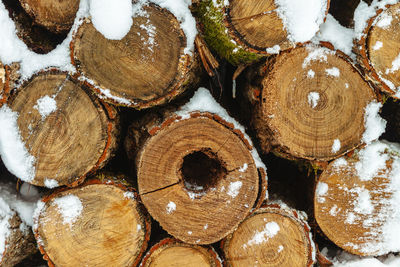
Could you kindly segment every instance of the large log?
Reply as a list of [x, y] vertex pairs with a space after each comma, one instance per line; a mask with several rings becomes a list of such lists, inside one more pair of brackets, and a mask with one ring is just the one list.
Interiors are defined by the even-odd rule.
[[205, 247], [187, 244], [171, 238], [167, 238], [162, 240], [151, 248], [142, 261], [140, 265], [142, 267], [182, 266], [195, 267], [222, 267], [222, 261], [212, 247]]
[[132, 188], [128, 187], [127, 183], [112, 175], [106, 174], [89, 180], [79, 187], [71, 189], [61, 189], [42, 199], [35, 213], [34, 233], [40, 250], [50, 266], [137, 266], [143, 253], [145, 252], [150, 234], [150, 220]]
[[338, 246], [351, 253], [364, 256], [377, 256], [400, 251], [399, 240], [400, 236], [399, 232], [400, 216], [398, 205], [400, 190], [399, 182], [400, 148], [397, 144], [377, 141], [360, 150], [356, 151], [352, 156], [340, 158], [328, 165], [319, 178], [316, 188], [314, 200], [314, 212], [316, 220], [324, 234]]
[[248, 107], [252, 107], [253, 111], [249, 117], [250, 123], [256, 131], [262, 149], [268, 153], [272, 148], [276, 153], [289, 158], [301, 158], [310, 160], [325, 161], [336, 158], [358, 147], [364, 140], [366, 113], [365, 109], [371, 103], [375, 103], [376, 97], [374, 91], [342, 53], [323, 47], [311, 45], [301, 46], [276, 56], [271, 57], [265, 62], [248, 69], [245, 74], [245, 81], [239, 88], [244, 95], [245, 102], [244, 111], [249, 114]]
[[[292, 21], [293, 17], [300, 18], [294, 14], [285, 14], [290, 12], [284, 1], [264, 0], [241, 1], [239, 0], [207, 0], [205, 1], [200, 1], [194, 9], [201, 24], [206, 42], [217, 52], [231, 63], [235, 65], [252, 63], [263, 57], [294, 47], [299, 40], [290, 31], [296, 22]], [[306, 40], [302, 40], [302, 42], [310, 40], [312, 36], [317, 30], [320, 23], [322, 23], [329, 8], [329, 1], [315, 1], [311, 4], [313, 9], [318, 9], [317, 13], [303, 14], [303, 18], [312, 20], [305, 23], [304, 19], [296, 23], [304, 23], [303, 28], [303, 37], [308, 34], [306, 30], [316, 30]], [[302, 14], [302, 10], [297, 10], [298, 14]]]
[[10, 208], [10, 207], [2, 197], [0, 197], [0, 265], [6, 267], [11, 267], [15, 265], [24, 259], [37, 251], [34, 237], [31, 230], [20, 218], [14, 210]]
[[73, 185], [82, 182], [86, 174], [102, 167], [110, 157], [116, 147], [116, 137], [118, 132], [116, 127], [117, 119], [115, 110], [109, 106], [103, 104], [93, 96], [78, 82], [65, 73], [53, 70], [36, 74], [22, 85], [10, 99], [8, 103], [10, 111], [18, 114], [17, 124], [22, 141], [27, 151], [34, 159], [30, 167], [33, 171], [26, 177], [18, 177], [36, 185], [52, 187], [64, 185]]
[[[205, 112], [192, 111], [184, 114], [167, 113], [159, 114], [148, 114], [141, 123], [131, 125], [125, 144], [128, 154], [132, 160], [136, 162], [139, 192], [144, 204], [151, 214], [169, 234], [187, 243], [194, 244], [209, 244], [220, 240], [230, 232], [245, 218], [256, 203], [257, 198], [263, 200], [265, 195], [265, 187], [259, 184], [259, 176], [256, 164], [251, 153], [252, 147], [247, 139], [239, 129], [218, 115]], [[261, 181], [266, 181], [264, 176]]]
[[79, 0], [60, 0], [56, 1], [50, 0], [43, 0], [39, 1], [33, 0], [19, 0], [19, 1], [26, 12], [33, 18], [34, 22], [54, 32], [69, 31], [73, 24], [77, 10], [78, 11], [79, 6]]
[[301, 267], [312, 266], [316, 260], [316, 249], [311, 236], [310, 228], [307, 223], [305, 213], [289, 208], [285, 205], [275, 203], [261, 208], [257, 210], [238, 226], [238, 228], [223, 241], [222, 245], [225, 255], [226, 265], [234, 267], [241, 266], [282, 266]]
[[356, 43], [355, 49], [358, 55], [358, 61], [364, 69], [369, 79], [376, 84], [383, 91], [396, 98], [400, 98], [400, 93], [399, 89], [400, 83], [400, 35], [399, 30], [400, 16], [399, 12], [400, 8], [400, 2], [376, 11], [376, 15], [369, 19], [360, 39]]
[[184, 52], [188, 41], [176, 17], [166, 9], [153, 4], [149, 4], [143, 7], [143, 12], [135, 16], [130, 30], [122, 40], [110, 40], [106, 38], [97, 30], [89, 19], [85, 20], [75, 33], [71, 45], [71, 58], [73, 63], [82, 77], [99, 97], [114, 104], [138, 108], [139, 109], [149, 107], [167, 102], [191, 87], [199, 81], [199, 65], [197, 52], [192, 54]]

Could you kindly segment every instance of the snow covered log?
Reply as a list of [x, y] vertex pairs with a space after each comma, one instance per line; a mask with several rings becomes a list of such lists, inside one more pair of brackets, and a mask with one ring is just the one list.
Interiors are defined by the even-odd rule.
[[214, 107], [219, 106], [211, 97], [208, 91], [204, 88], [199, 90], [188, 104], [175, 113], [154, 114], [150, 113], [139, 122], [132, 125], [129, 130], [125, 144], [126, 150], [132, 161], [136, 161], [138, 185], [140, 195], [144, 204], [154, 219], [170, 234], [176, 238], [190, 244], [209, 244], [220, 240], [233, 230], [249, 213], [258, 199], [262, 202], [266, 194], [265, 179], [265, 172], [255, 157], [256, 153], [249, 140], [240, 129], [221, 112], [210, 113], [200, 109], [207, 105]]
[[[188, 34], [171, 11], [153, 4], [145, 4], [134, 14], [133, 23], [128, 33], [120, 40], [118, 35], [114, 40], [106, 38], [103, 32], [98, 31], [97, 27], [106, 32], [87, 18], [81, 25], [75, 33], [71, 45], [71, 58], [82, 78], [99, 97], [110, 103], [141, 109], [165, 103], [192, 87], [199, 82], [201, 75], [197, 52], [193, 50], [194, 37]], [[189, 34], [196, 35], [196, 28], [193, 34], [192, 30]]]
[[330, 163], [320, 176], [316, 188], [314, 199], [314, 208], [315, 218], [319, 226], [325, 235], [338, 246], [353, 254], [364, 256], [377, 256], [400, 251], [400, 212], [398, 207], [400, 196], [400, 149], [399, 144], [377, 141], [356, 152], [350, 157], [342, 157]]
[[[272, 148], [276, 153], [288, 158], [301, 158], [310, 160], [327, 161], [338, 157], [352, 150], [372, 138], [364, 125], [369, 123], [369, 115], [377, 104], [375, 92], [342, 53], [322, 47], [309, 44], [284, 52], [248, 69], [245, 73], [245, 82], [239, 86], [238, 91], [244, 94], [244, 112], [248, 113], [250, 123], [256, 131], [262, 149], [268, 153]], [[251, 114], [247, 111], [250, 107], [254, 108]]]
[[216, 267], [222, 267], [222, 261], [215, 251], [211, 246], [206, 247], [195, 245], [186, 244], [175, 239], [167, 238], [162, 240], [151, 248], [142, 261], [140, 265], [142, 267], [183, 266], [193, 266]]
[[0, 119], [9, 126], [1, 130], [2, 156], [4, 163], [11, 173], [25, 181], [38, 186], [54, 187], [64, 185], [73, 186], [81, 182], [88, 173], [104, 166], [116, 147], [116, 142], [118, 131], [116, 125], [118, 121], [115, 110], [97, 99], [89, 93], [88, 89], [65, 73], [55, 70], [35, 74], [31, 79], [22, 84], [10, 98], [8, 105], [4, 105], [0, 111]]
[[400, 98], [400, 56], [399, 52], [400, 48], [400, 3], [384, 6], [383, 8], [377, 9], [376, 14], [366, 22], [366, 26], [356, 43], [355, 49], [358, 55], [358, 61], [364, 69], [368, 78], [374, 83], [383, 91], [396, 98]]
[[0, 265], [4, 267], [11, 267], [15, 265], [21, 261], [25, 258], [33, 254], [37, 251], [36, 244], [34, 237], [30, 228], [23, 222], [17, 214], [4, 200], [0, 195]]
[[64, 188], [53, 193], [49, 196], [43, 198], [35, 212], [35, 218], [34, 232], [40, 251], [51, 266], [137, 266], [146, 249], [150, 234], [150, 219], [139, 201], [135, 192], [119, 177], [103, 174], [87, 181], [79, 187], [70, 189]]
[[299, 267], [312, 266], [316, 260], [316, 249], [310, 231], [311, 230], [306, 221], [307, 216], [303, 212], [292, 209], [283, 204], [272, 203], [257, 210], [238, 226], [238, 228], [223, 241], [222, 246], [225, 256], [226, 266], [284, 266]]
[[73, 24], [77, 10], [78, 12], [79, 0], [60, 0], [56, 1], [50, 0], [43, 0], [39, 1], [35, 0], [19, 0], [21, 5], [27, 13], [31, 16], [35, 23], [44, 27], [53, 32], [69, 31]]
[[197, 17], [201, 25], [206, 42], [217, 52], [231, 63], [235, 65], [246, 64], [254, 62], [263, 57], [294, 47], [297, 43], [301, 43], [309, 41], [319, 29], [319, 25], [324, 22], [329, 6], [329, 0], [296, 1], [286, 0], [253, 0], [249, 1], [229, 0], [207, 0], [200, 1], [194, 9]]

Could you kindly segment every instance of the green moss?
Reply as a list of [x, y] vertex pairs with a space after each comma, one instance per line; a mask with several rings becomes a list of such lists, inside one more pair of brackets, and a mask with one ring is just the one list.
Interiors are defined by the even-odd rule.
[[201, 23], [204, 35], [204, 38], [208, 45], [222, 57], [234, 65], [248, 64], [257, 61], [265, 56], [247, 51], [230, 37], [224, 23], [223, 0], [214, 0], [217, 4], [217, 6], [213, 4], [213, 0], [204, 0], [206, 1], [201, 1], [195, 11], [197, 17]]

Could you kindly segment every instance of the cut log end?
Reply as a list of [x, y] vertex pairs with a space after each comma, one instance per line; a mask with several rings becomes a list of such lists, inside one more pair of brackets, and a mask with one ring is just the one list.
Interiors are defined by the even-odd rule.
[[172, 262], [175, 266], [191, 266], [218, 267], [222, 267], [222, 263], [220, 259], [214, 250], [210, 247], [205, 247], [187, 244], [180, 242], [176, 240], [167, 238], [161, 241], [150, 249], [150, 250], [144, 258], [140, 266], [143, 267], [155, 267], [170, 266]]
[[12, 110], [18, 112], [19, 116], [17, 121], [22, 139], [28, 152], [36, 159], [34, 163], [35, 172], [30, 183], [41, 186], [51, 185], [58, 186], [80, 182], [87, 173], [104, 165], [116, 147], [116, 133], [115, 120], [111, 120], [113, 113], [83, 89], [79, 83], [71, 79], [67, 74], [56, 71], [49, 71], [38, 74], [22, 85], [11, 99], [9, 105]]
[[[139, 192], [145, 205], [151, 214], [161, 225], [165, 230], [178, 239], [191, 244], [208, 244], [218, 241], [228, 234], [248, 214], [255, 203], [259, 188], [258, 172], [248, 146], [241, 137], [224, 123], [216, 120], [208, 113], [193, 113], [188, 118], [180, 120], [173, 117], [166, 120], [156, 132], [150, 131], [153, 136], [146, 141], [139, 154], [137, 160]], [[180, 223], [185, 220], [185, 224]]]
[[362, 50], [360, 54], [362, 55], [360, 59], [365, 67], [371, 71], [370, 76], [375, 82], [379, 82], [384, 85], [380, 87], [381, 89], [395, 97], [400, 98], [397, 88], [400, 86], [400, 35], [399, 31], [400, 17], [400, 4], [398, 3], [379, 11], [377, 16], [370, 20], [370, 24], [365, 30], [365, 37], [362, 38], [361, 43]]
[[256, 71], [252, 69], [249, 73], [254, 73], [259, 76], [250, 75], [247, 85], [248, 96], [257, 91], [262, 93], [253, 118], [253, 126], [258, 134], [262, 148], [268, 152], [272, 143], [276, 152], [290, 157], [324, 161], [336, 158], [360, 145], [365, 128], [364, 123], [365, 109], [368, 104], [376, 99], [374, 91], [351, 64], [337, 52], [321, 47], [307, 45], [283, 53], [269, 60]]
[[[396, 230], [399, 219], [397, 203], [394, 199], [399, 195], [400, 190], [397, 184], [399, 157], [400, 150], [397, 145], [384, 142], [375, 142], [363, 149], [355, 152], [352, 156], [338, 159], [328, 165], [319, 178], [314, 197], [314, 212], [317, 223], [325, 235], [338, 246], [353, 254], [364, 256], [380, 256], [398, 250], [398, 242], [399, 236]], [[367, 159], [373, 159], [373, 163]]]
[[71, 55], [72, 61], [80, 72], [92, 86], [94, 91], [104, 100], [115, 104], [138, 108], [147, 107], [166, 102], [187, 89], [188, 84], [194, 84], [197, 80], [195, 70], [198, 66], [197, 55], [185, 54], [186, 38], [177, 19], [168, 11], [152, 4], [143, 7], [144, 13], [134, 18], [132, 27], [127, 35], [121, 40], [108, 40], [99, 32], [88, 19], [81, 25], [74, 36], [71, 46], [72, 50]]
[[296, 266], [301, 267], [314, 265], [315, 259], [315, 248], [310, 233], [310, 229], [306, 222], [299, 216], [298, 212], [287, 208], [283, 209], [277, 205], [260, 208], [240, 224], [236, 231], [225, 239], [223, 245], [227, 266], [254, 266], [258, 265], [263, 266]]
[[68, 31], [72, 26], [75, 19], [76, 12], [78, 11], [79, 5], [80, 0], [59, 0], [55, 1], [51, 0], [43, 0], [39, 1], [33, 0], [19, 0], [21, 5], [24, 9], [33, 19], [36, 23], [46, 28], [51, 31], [56, 32]]
[[104, 177], [102, 181], [94, 179], [90, 180], [80, 187], [59, 191], [43, 199], [42, 207], [36, 218], [35, 235], [41, 251], [49, 262], [57, 266], [136, 266], [146, 248], [150, 233], [150, 227], [149, 218], [144, 214], [144, 210], [138, 201], [135, 193], [128, 188]]

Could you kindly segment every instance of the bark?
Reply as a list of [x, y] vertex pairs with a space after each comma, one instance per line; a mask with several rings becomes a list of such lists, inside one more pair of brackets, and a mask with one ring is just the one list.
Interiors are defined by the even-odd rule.
[[[150, 219], [141, 204], [135, 191], [119, 176], [108, 174], [101, 174], [87, 181], [79, 187], [70, 189], [63, 188], [42, 199], [42, 208], [36, 216], [34, 231], [40, 251], [51, 266], [137, 266], [146, 249], [150, 234]], [[82, 209], [72, 222], [65, 222], [65, 207], [70, 211], [77, 208], [71, 206], [63, 207], [56, 201], [67, 196], [73, 196], [78, 198], [82, 205]]]
[[39, 1], [33, 0], [19, 0], [21, 5], [27, 13], [31, 16], [35, 23], [44, 27], [53, 32], [58, 32], [69, 31], [74, 23], [75, 17], [79, 7], [79, 0], [60, 0], [56, 1], [50, 0], [43, 0]]
[[[44, 186], [51, 182], [49, 178], [53, 179], [53, 185], [68, 185], [73, 186], [81, 182], [87, 174], [102, 167], [115, 151], [116, 146], [118, 118], [115, 110], [111, 107], [94, 98], [82, 84], [76, 81], [67, 74], [54, 70], [36, 74], [23, 84], [10, 99], [9, 106], [12, 110], [19, 113], [17, 122], [22, 139], [28, 152], [35, 157], [35, 175], [30, 183], [40, 186]], [[49, 100], [52, 105], [48, 105]]]
[[400, 85], [400, 79], [399, 56], [398, 52], [400, 48], [400, 38], [399, 29], [400, 17], [399, 13], [400, 5], [398, 2], [397, 4], [389, 5], [383, 9], [377, 10], [376, 15], [369, 20], [361, 38], [357, 42], [354, 49], [358, 55], [357, 60], [363, 68], [367, 78], [379, 87], [384, 92], [395, 98], [400, 98], [397, 89]]
[[175, 239], [167, 238], [162, 240], [151, 248], [143, 259], [140, 265], [141, 267], [160, 266], [171, 266], [171, 264], [178, 266], [195, 266], [222, 267], [222, 262], [220, 258], [215, 251], [210, 245], [205, 247], [196, 245], [192, 245], [181, 242]]
[[25, 223], [23, 223], [19, 217], [14, 211], [10, 210], [9, 215], [11, 216], [4, 216], [3, 218], [4, 212], [0, 216], [0, 222], [3, 228], [5, 224], [8, 230], [9, 234], [4, 240], [5, 243], [1, 245], [5, 248], [2, 255], [0, 255], [0, 265], [6, 267], [11, 267], [17, 264], [24, 259], [35, 253], [37, 250], [34, 237], [30, 228], [27, 227]]
[[[125, 141], [126, 150], [132, 162], [136, 163], [139, 192], [146, 207], [155, 220], [170, 234], [186, 243], [195, 244], [209, 244], [220, 240], [230, 232], [245, 218], [256, 203], [257, 198], [263, 200], [266, 193], [258, 192], [267, 188], [259, 184], [259, 175], [250, 151], [252, 148], [239, 130], [219, 116], [208, 113], [193, 112], [183, 117], [175, 115], [171, 110], [165, 113], [147, 114], [142, 121], [131, 126]], [[259, 170], [264, 174], [265, 170]]]
[[255, 130], [262, 149], [267, 153], [272, 150], [278, 154], [291, 159], [303, 159], [319, 161], [327, 161], [338, 157], [352, 150], [361, 145], [361, 140], [365, 129], [364, 125], [365, 107], [372, 101], [377, 100], [374, 91], [342, 53], [323, 47], [311, 45], [306, 45], [284, 52], [248, 69], [244, 75], [245, 77], [238, 89], [243, 95], [242, 99], [245, 113], [251, 107], [252, 111], [248, 116], [251, 126]]
[[10, 90], [9, 86], [9, 82], [10, 78], [9, 71], [8, 67], [0, 62], [0, 106], [6, 102], [7, 101], [7, 97]]
[[225, 256], [225, 261], [227, 266], [253, 266], [257, 265], [264, 266], [299, 266], [297, 267], [312, 266], [315, 262], [315, 247], [314, 242], [311, 238], [310, 228], [305, 220], [301, 212], [289, 208], [285, 205], [275, 203], [258, 209], [242, 222], [234, 232], [224, 239], [222, 246]]
[[[279, 45], [281, 51], [295, 47], [295, 43], [289, 40], [288, 34], [281, 19], [276, 11], [277, 6], [274, 0], [254, 1], [248, 2], [244, 1], [230, 0], [228, 5], [224, 7], [224, 0], [206, 0], [194, 5], [193, 9], [201, 25], [202, 32], [207, 43], [214, 50], [222, 57], [228, 60], [231, 64], [236, 65], [249, 64], [269, 55], [273, 54], [272, 50]], [[329, 5], [329, 0], [325, 12], [327, 12]]]
[[[186, 45], [186, 37], [177, 19], [167, 10], [151, 4], [144, 7], [145, 15], [139, 15], [135, 17], [129, 33], [122, 40], [109, 40], [96, 30], [90, 20], [84, 21], [75, 34], [71, 46], [71, 58], [79, 73], [97, 95], [106, 101], [115, 104], [140, 109], [162, 104], [169, 101], [198, 83], [201, 75], [197, 51], [191, 55], [184, 52]], [[154, 28], [154, 31], [146, 31], [143, 26]]]

